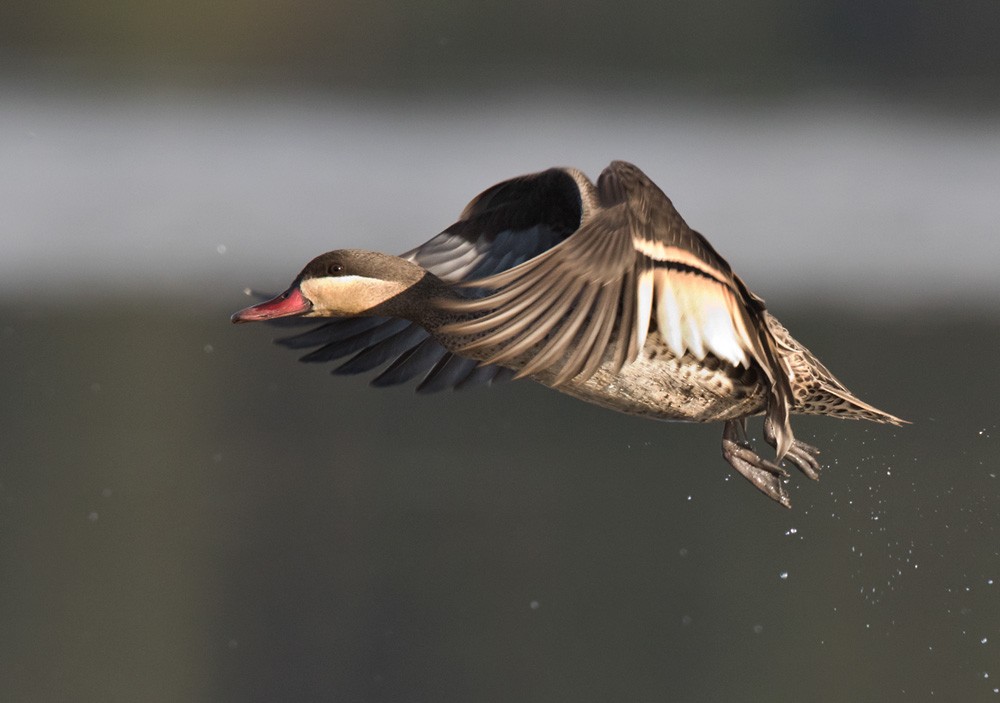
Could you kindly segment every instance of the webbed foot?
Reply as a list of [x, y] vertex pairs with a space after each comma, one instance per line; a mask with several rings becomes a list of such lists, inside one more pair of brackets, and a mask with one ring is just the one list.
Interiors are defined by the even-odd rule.
[[[813, 446], [798, 440], [793, 440], [793, 444], [784, 458], [797, 467], [804, 475], [813, 480], [818, 480], [821, 466], [816, 457], [820, 454], [820, 450]], [[774, 430], [769, 419], [765, 419], [763, 431], [765, 439], [770, 446], [776, 447], [776, 438]]]
[[766, 495], [787, 508], [791, 508], [790, 497], [781, 480], [788, 476], [788, 472], [778, 465], [761, 457], [751, 449], [744, 439], [742, 420], [730, 420], [725, 423], [722, 444], [722, 454], [730, 465]]

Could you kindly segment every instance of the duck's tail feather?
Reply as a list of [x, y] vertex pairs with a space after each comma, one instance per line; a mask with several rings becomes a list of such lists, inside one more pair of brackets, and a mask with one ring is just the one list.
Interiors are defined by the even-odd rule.
[[825, 415], [844, 419], [863, 420], [899, 426], [911, 423], [864, 402], [847, 389], [807, 348], [791, 336], [787, 329], [770, 313], [765, 313], [768, 328], [774, 337], [783, 363], [791, 375], [794, 399], [793, 411], [802, 414]]
[[796, 409], [806, 414], [821, 414], [849, 420], [866, 420], [878, 423], [900, 426], [911, 423], [862, 401], [842, 386], [821, 382], [818, 388], [806, 399], [802, 409]]

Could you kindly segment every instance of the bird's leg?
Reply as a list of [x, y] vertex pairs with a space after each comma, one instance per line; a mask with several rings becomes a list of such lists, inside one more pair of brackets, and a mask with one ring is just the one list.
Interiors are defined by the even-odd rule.
[[[816, 447], [795, 439], [785, 458], [794, 465], [804, 474], [812, 480], [818, 480], [821, 466], [816, 458], [820, 452]], [[773, 447], [777, 445], [776, 434], [769, 418], [764, 420], [764, 437], [768, 444]]]
[[738, 442], [745, 447], [750, 447], [747, 426], [747, 419], [744, 417], [733, 420], [733, 432], [734, 432]]
[[790, 498], [781, 480], [789, 475], [778, 465], [762, 458], [751, 449], [741, 437], [745, 432], [745, 420], [730, 420], [725, 423], [722, 442], [722, 452], [724, 457], [731, 466], [769, 497], [786, 507], [791, 507]]

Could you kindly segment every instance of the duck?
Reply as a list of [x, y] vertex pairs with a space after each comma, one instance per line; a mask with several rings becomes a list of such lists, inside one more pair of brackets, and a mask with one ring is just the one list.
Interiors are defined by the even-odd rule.
[[[579, 169], [560, 167], [512, 178], [484, 190], [466, 206], [455, 223], [425, 243], [398, 256], [359, 249], [339, 249], [310, 260], [283, 294], [234, 313], [232, 323], [261, 321], [290, 325], [323, 323], [277, 341], [287, 347], [311, 350], [302, 361], [327, 362], [348, 357], [333, 372], [352, 375], [384, 367], [371, 383], [388, 387], [419, 378], [418, 393], [465, 388], [527, 378], [587, 402], [630, 415], [669, 421], [723, 423], [721, 454], [735, 471], [780, 506], [791, 507], [785, 462], [815, 481], [820, 474], [819, 449], [795, 438], [791, 423], [792, 414], [819, 415], [900, 426], [907, 422], [858, 399], [776, 319], [702, 234], [689, 227], [664, 192], [638, 166], [615, 160], [593, 182]], [[774, 460], [762, 457], [748, 441], [747, 420], [763, 415], [763, 438], [776, 451]]]

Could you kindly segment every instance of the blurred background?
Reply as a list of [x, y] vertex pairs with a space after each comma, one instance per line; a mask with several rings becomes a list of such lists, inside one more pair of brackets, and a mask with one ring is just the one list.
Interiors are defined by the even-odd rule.
[[[162, 3], [58, 1], [0, 6], [0, 391], [0, 676], [7, 701], [334, 701], [1000, 700], [1000, 472], [998, 223], [1000, 219], [1000, 5], [992, 0], [954, 2], [821, 0], [575, 2]], [[793, 475], [791, 513], [771, 504], [731, 471], [718, 454], [721, 427], [656, 424], [590, 407], [528, 383], [425, 397], [406, 389], [372, 390], [363, 378], [334, 377], [270, 343], [274, 329], [230, 326], [227, 316], [249, 302], [242, 289], [282, 290], [311, 256], [341, 246], [402, 252], [448, 226], [471, 197], [498, 180], [555, 165], [579, 166], [593, 176], [616, 157], [634, 161], [654, 179], [793, 332], [863, 398], [915, 423], [901, 430], [804, 417], [796, 422], [798, 436], [821, 447], [826, 468], [819, 484]]]

